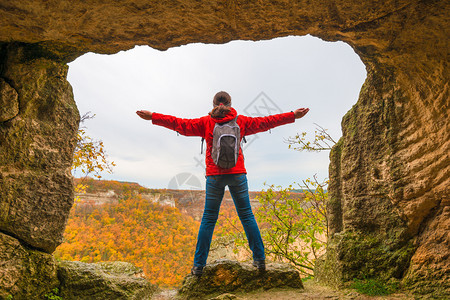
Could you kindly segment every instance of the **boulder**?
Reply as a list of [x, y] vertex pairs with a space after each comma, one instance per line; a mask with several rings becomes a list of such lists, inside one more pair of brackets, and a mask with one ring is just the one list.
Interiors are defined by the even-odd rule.
[[150, 299], [152, 294], [156, 291], [156, 287], [146, 280], [142, 270], [129, 263], [123, 262], [114, 262], [86, 263], [74, 261], [61, 261], [58, 267], [58, 276], [61, 282], [59, 294], [65, 300], [89, 299], [94, 300], [101, 300], [106, 299], [110, 300], [117, 299], [129, 300], [136, 299]]
[[302, 289], [303, 285], [298, 272], [290, 266], [286, 264], [272, 263], [266, 264], [266, 272], [260, 272], [250, 264], [234, 261], [223, 259], [225, 260], [217, 260], [207, 265], [204, 269], [201, 278], [190, 274], [185, 278], [179, 293], [180, 296], [187, 299], [201, 299], [216, 296], [220, 294], [234, 292], [247, 292], [259, 290], [266, 290], [274, 288], [283, 288], [287, 287], [297, 289]]
[[57, 264], [52, 255], [42, 252], [28, 249], [21, 244], [19, 240], [0, 232], [0, 299], [8, 299], [8, 296], [13, 296], [13, 299], [43, 299], [44, 295], [48, 293], [53, 289], [59, 287], [59, 282], [57, 274]]

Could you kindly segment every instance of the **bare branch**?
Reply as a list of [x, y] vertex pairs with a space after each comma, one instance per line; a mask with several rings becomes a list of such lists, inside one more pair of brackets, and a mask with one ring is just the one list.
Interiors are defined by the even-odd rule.
[[325, 128], [315, 123], [314, 124], [316, 127], [314, 139], [313, 141], [307, 141], [306, 139], [307, 133], [305, 132], [298, 134], [294, 137], [290, 137], [284, 140], [289, 145], [289, 149], [292, 146], [293, 149], [299, 151], [306, 151], [315, 152], [327, 150], [331, 150], [331, 149], [336, 142], [330, 135]]

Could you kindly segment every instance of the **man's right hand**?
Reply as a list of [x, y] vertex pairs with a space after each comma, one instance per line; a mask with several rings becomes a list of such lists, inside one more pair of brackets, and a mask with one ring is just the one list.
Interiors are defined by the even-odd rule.
[[144, 110], [138, 110], [140, 111], [136, 111], [136, 114], [140, 117], [145, 120], [151, 120], [152, 118], [152, 112]]

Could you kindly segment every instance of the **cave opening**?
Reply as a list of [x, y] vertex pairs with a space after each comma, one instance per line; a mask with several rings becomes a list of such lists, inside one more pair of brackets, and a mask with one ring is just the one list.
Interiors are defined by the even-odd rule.
[[[285, 140], [305, 131], [312, 140], [317, 124], [325, 128], [336, 141], [341, 137], [341, 118], [357, 101], [359, 92], [366, 77], [365, 66], [350, 46], [342, 42], [327, 42], [311, 36], [293, 36], [265, 41], [233, 41], [226, 44], [191, 44], [162, 51], [143, 46], [112, 55], [86, 54], [69, 64], [68, 80], [72, 85], [75, 100], [81, 115], [89, 111], [97, 116], [83, 124], [91, 137], [103, 140], [110, 159], [117, 164], [113, 174], [102, 173], [103, 179], [134, 182], [149, 188], [174, 188], [173, 181], [177, 182], [176, 188], [185, 190], [194, 189], [204, 190], [204, 169], [201, 164], [204, 159], [200, 154], [200, 138], [184, 137], [145, 122], [135, 115], [135, 110], [146, 109], [185, 118], [193, 118], [205, 115], [211, 108], [212, 96], [221, 89], [231, 93], [233, 105], [241, 114], [259, 116], [289, 111], [302, 107], [310, 108], [308, 115], [292, 124], [274, 129], [269, 133], [258, 134], [256, 138], [249, 136], [244, 149], [250, 191], [259, 191], [271, 184], [287, 187], [291, 184], [317, 175], [321, 182], [328, 178], [329, 151], [313, 152], [298, 152], [289, 148]], [[99, 224], [114, 219], [113, 214], [104, 213], [85, 195], [82, 203], [90, 207], [77, 206], [77, 215], [83, 214], [94, 216]], [[65, 243], [56, 252], [59, 257], [71, 259]], [[73, 222], [79, 218], [73, 210], [65, 233], [74, 231]], [[96, 255], [87, 254], [76, 259], [96, 262]], [[170, 262], [171, 267], [180, 262], [166, 253], [165, 263]], [[168, 280], [156, 278], [149, 278], [159, 284], [171, 286]], [[193, 201], [201, 207], [204, 199], [197, 199], [199, 194], [192, 194]], [[186, 213], [198, 221], [201, 216], [201, 208], [196, 214]], [[225, 247], [226, 256], [236, 260], [229, 247]], [[145, 270], [149, 273], [151, 263], [142, 261]], [[222, 211], [230, 214], [225, 199]], [[193, 223], [187, 222], [183, 227], [198, 226]], [[176, 243], [179, 238], [170, 237], [171, 244]], [[82, 245], [86, 238], [83, 234], [80, 238]], [[210, 259], [219, 254], [212, 251]], [[104, 209], [110, 211], [117, 208], [108, 207]], [[167, 205], [167, 199], [159, 203]], [[188, 234], [197, 234], [195, 229]], [[185, 248], [186, 254], [193, 252]], [[218, 224], [219, 231], [224, 225]]]
[[[161, 51], [145, 46], [140, 46], [113, 55], [85, 54], [69, 64], [68, 80], [73, 88], [75, 100], [81, 114], [89, 111], [97, 116], [85, 124], [92, 137], [103, 140], [110, 157], [117, 164], [113, 174], [102, 173], [104, 179], [132, 181], [153, 188], [173, 188], [173, 180], [180, 174], [191, 174], [204, 186], [204, 170], [199, 138], [178, 137], [162, 128], [145, 123], [135, 115], [135, 110], [146, 109], [185, 118], [193, 118], [205, 115], [211, 108], [211, 97], [219, 90], [228, 91], [239, 114], [258, 116], [290, 111], [300, 107], [310, 107], [310, 113], [293, 124], [274, 129], [269, 133], [263, 133], [248, 137], [249, 141], [244, 147], [249, 178], [250, 190], [262, 190], [264, 183], [287, 186], [291, 183], [317, 175], [321, 180], [328, 178], [329, 151], [300, 153], [288, 148], [285, 139], [306, 131], [310, 140], [314, 137], [315, 123], [327, 129], [336, 142], [341, 136], [341, 118], [357, 101], [359, 92], [366, 77], [365, 67], [358, 56], [349, 45], [343, 42], [328, 42], [309, 36], [292, 36], [263, 41], [233, 41], [226, 44], [190, 44]], [[174, 187], [183, 189], [200, 188], [200, 186], [187, 182]]]

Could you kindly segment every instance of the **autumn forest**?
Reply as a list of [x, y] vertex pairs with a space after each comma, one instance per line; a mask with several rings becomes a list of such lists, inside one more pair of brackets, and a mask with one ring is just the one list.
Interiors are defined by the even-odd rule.
[[[181, 284], [182, 279], [189, 273], [193, 259], [197, 234], [200, 223], [197, 217], [181, 212], [179, 208], [168, 205], [163, 205], [158, 201], [149, 200], [149, 195], [153, 195], [157, 199], [167, 191], [146, 189], [134, 183], [123, 183], [115, 181], [102, 181], [89, 179], [84, 182], [87, 195], [110, 191], [114, 191], [113, 196], [100, 203], [92, 201], [86, 196], [77, 199], [71, 211], [64, 237], [64, 243], [57, 248], [55, 255], [58, 259], [69, 260], [77, 260], [85, 262], [114, 261], [125, 261], [130, 262], [143, 269], [148, 279], [153, 283], [161, 287], [175, 287]], [[224, 222], [220, 222], [215, 235], [229, 231], [221, 227]], [[228, 215], [233, 214], [231, 206], [223, 205]], [[203, 206], [203, 199], [198, 198], [193, 204]], [[180, 199], [174, 198], [175, 203]]]

